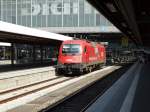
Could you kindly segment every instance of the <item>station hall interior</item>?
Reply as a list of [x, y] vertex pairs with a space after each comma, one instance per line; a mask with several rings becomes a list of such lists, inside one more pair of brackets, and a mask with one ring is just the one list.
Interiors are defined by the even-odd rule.
[[[107, 57], [104, 63], [100, 60], [100, 67], [97, 63], [84, 68], [76, 81], [68, 82], [70, 85], [78, 87], [79, 86], [74, 85], [80, 78], [88, 76], [91, 78], [90, 74], [103, 74], [103, 77], [95, 76], [95, 80], [99, 78], [108, 77], [105, 73], [112, 74], [122, 74], [124, 75], [113, 76], [117, 79], [112, 79], [112, 84], [102, 95], [103, 91], [100, 97], [88, 104], [88, 106], [84, 110], [84, 112], [107, 112], [137, 112], [150, 111], [149, 106], [150, 80], [149, 71], [150, 59], [149, 16], [150, 9], [146, 0], [70, 0], [0, 0], [0, 86], [0, 108], [2, 111], [15, 112], [24, 112], [22, 109], [30, 111], [41, 111], [46, 112], [57, 104], [56, 100], [60, 98], [49, 98], [55, 96], [54, 94], [60, 92], [64, 86], [58, 86], [58, 92], [54, 89], [50, 94], [50, 96], [44, 96], [49, 93], [48, 91], [40, 88], [47, 88], [52, 85], [46, 85], [45, 81], [51, 81], [51, 75], [54, 80], [63, 76], [58, 77], [57, 70], [57, 66], [65, 66], [68, 71], [68, 74], [73, 73], [70, 71], [73, 66], [72, 64], [64, 63], [64, 65], [59, 62], [61, 49], [65, 49], [62, 43], [66, 41], [82, 40], [90, 43], [91, 42], [104, 46], [106, 54], [102, 54]], [[22, 93], [23, 90], [19, 93], [14, 94], [10, 92], [20, 91], [20, 89], [44, 83], [46, 87], [39, 85], [38, 89], [32, 91], [37, 94], [33, 96], [33, 102], [27, 98], [21, 103], [19, 105], [19, 101], [20, 96], [26, 96], [33, 92]], [[51, 107], [49, 102], [48, 104], [44, 103], [40, 105], [39, 101], [45, 101], [47, 98], [47, 103], [49, 100], [56, 102]], [[71, 95], [76, 94], [76, 92], [81, 90], [72, 90], [73, 93], [66, 93], [69, 97], [65, 96], [64, 100], [69, 99]], [[75, 78], [65, 75], [58, 84], [64, 80], [66, 81]], [[92, 82], [84, 81], [89, 85], [95, 81]], [[69, 56], [76, 57], [75, 53]], [[14, 106], [13, 102], [14, 98], [16, 101]], [[64, 52], [63, 56], [68, 56]], [[6, 95], [9, 91], [11, 95]], [[85, 49], [81, 52], [87, 52]], [[98, 72], [96, 67], [100, 68]], [[104, 70], [105, 74], [100, 70]], [[37, 93], [39, 89], [41, 93]], [[10, 102], [11, 106], [7, 106]], [[42, 96], [46, 97], [44, 100]], [[115, 103], [110, 106], [114, 101]], [[94, 45], [94, 51], [96, 48]], [[62, 98], [60, 102], [63, 102]], [[83, 85], [84, 80], [81, 84]], [[85, 62], [81, 67], [83, 67]], [[69, 86], [65, 88], [70, 88]], [[117, 96], [117, 92], [119, 92]]]
[[[0, 11], [0, 20], [5, 22], [12, 23], [18, 25], [34, 28], [41, 30], [60, 34], [76, 38], [107, 43], [109, 51], [115, 51], [112, 56], [118, 58], [116, 55], [119, 55], [115, 52], [120, 52], [116, 50], [119, 49], [121, 52], [121, 49], [132, 50], [137, 48], [132, 41], [118, 29], [108, 20], [85, 0], [41, 0], [5, 0], [1, 0]], [[6, 34], [4, 30], [4, 34], [2, 31], [0, 36], [1, 42], [7, 42], [11, 44], [9, 46], [5, 46], [1, 45], [1, 60], [4, 60], [5, 60], [6, 64], [24, 64], [38, 62], [46, 62], [57, 63], [52, 60], [56, 60], [60, 43], [59, 41], [55, 42], [49, 42], [45, 40], [45, 42], [35, 41], [35, 39], [33, 38], [29, 40], [22, 39], [18, 39], [20, 35], [13, 34], [15, 35], [12, 37], [12, 34]], [[53, 53], [53, 52], [57, 50], [57, 53]], [[2, 64], [5, 64], [4, 61], [2, 61]], [[15, 39], [9, 39], [9, 37], [13, 38]], [[4, 29], [2, 25], [1, 28]], [[51, 44], [55, 43], [56, 45]], [[10, 46], [13, 45], [13, 48]]]

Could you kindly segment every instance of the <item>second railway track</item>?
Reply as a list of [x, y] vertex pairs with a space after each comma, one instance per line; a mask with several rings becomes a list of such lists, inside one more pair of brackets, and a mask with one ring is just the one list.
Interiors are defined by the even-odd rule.
[[21, 97], [22, 97], [29, 94], [39, 91], [43, 89], [45, 89], [61, 83], [69, 80], [73, 79], [72, 77], [68, 78], [70, 77], [54, 77], [56, 78], [51, 78], [51, 79], [40, 82], [33, 84], [21, 87], [6, 91], [1, 92], [0, 95], [0, 104], [2, 104], [18, 98]]

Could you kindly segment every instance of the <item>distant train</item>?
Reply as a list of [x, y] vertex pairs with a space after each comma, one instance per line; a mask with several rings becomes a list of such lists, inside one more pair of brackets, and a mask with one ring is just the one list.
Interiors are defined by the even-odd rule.
[[103, 66], [106, 62], [106, 56], [105, 47], [102, 45], [95, 42], [90, 42], [86, 40], [66, 40], [68, 41], [64, 41], [61, 46], [59, 51], [58, 62], [57, 67], [56, 65], [56, 70], [57, 74], [63, 73], [67, 73], [71, 72], [74, 73], [78, 73], [91, 72], [94, 68]]

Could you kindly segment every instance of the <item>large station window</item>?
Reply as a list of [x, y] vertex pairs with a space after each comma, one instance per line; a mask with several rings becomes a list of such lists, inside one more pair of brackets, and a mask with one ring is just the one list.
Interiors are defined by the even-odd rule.
[[40, 46], [36, 46], [35, 49], [35, 58], [36, 62], [40, 61], [41, 59], [41, 50]]
[[10, 46], [0, 46], [0, 65], [12, 64], [11, 63], [11, 53]]
[[0, 42], [0, 65], [4, 65], [11, 64], [11, 54], [10, 43], [8, 43]]
[[58, 48], [53, 46], [47, 46], [43, 47], [43, 61], [46, 62], [44, 61], [51, 63], [52, 64], [56, 64], [57, 59], [58, 55]]
[[18, 44], [15, 45], [15, 49], [16, 55], [15, 56], [16, 64], [20, 64], [31, 63], [33, 62], [33, 47], [31, 45], [27, 45], [23, 44], [24, 45]]
[[15, 44], [14, 49], [15, 49], [14, 51], [16, 55], [13, 57], [15, 57], [14, 61], [15, 59], [16, 64], [21, 64], [36, 63], [46, 62], [50, 63], [56, 61], [57, 61], [58, 49], [57, 47], [51, 46], [44, 46], [36, 45], [20, 44]]

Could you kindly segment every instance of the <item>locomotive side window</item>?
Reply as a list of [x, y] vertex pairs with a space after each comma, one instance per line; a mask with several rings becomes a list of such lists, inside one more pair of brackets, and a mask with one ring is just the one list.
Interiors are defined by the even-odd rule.
[[68, 54], [69, 52], [69, 54], [74, 53], [80, 53], [81, 52], [81, 48], [79, 44], [64, 44], [63, 46], [62, 53]]

